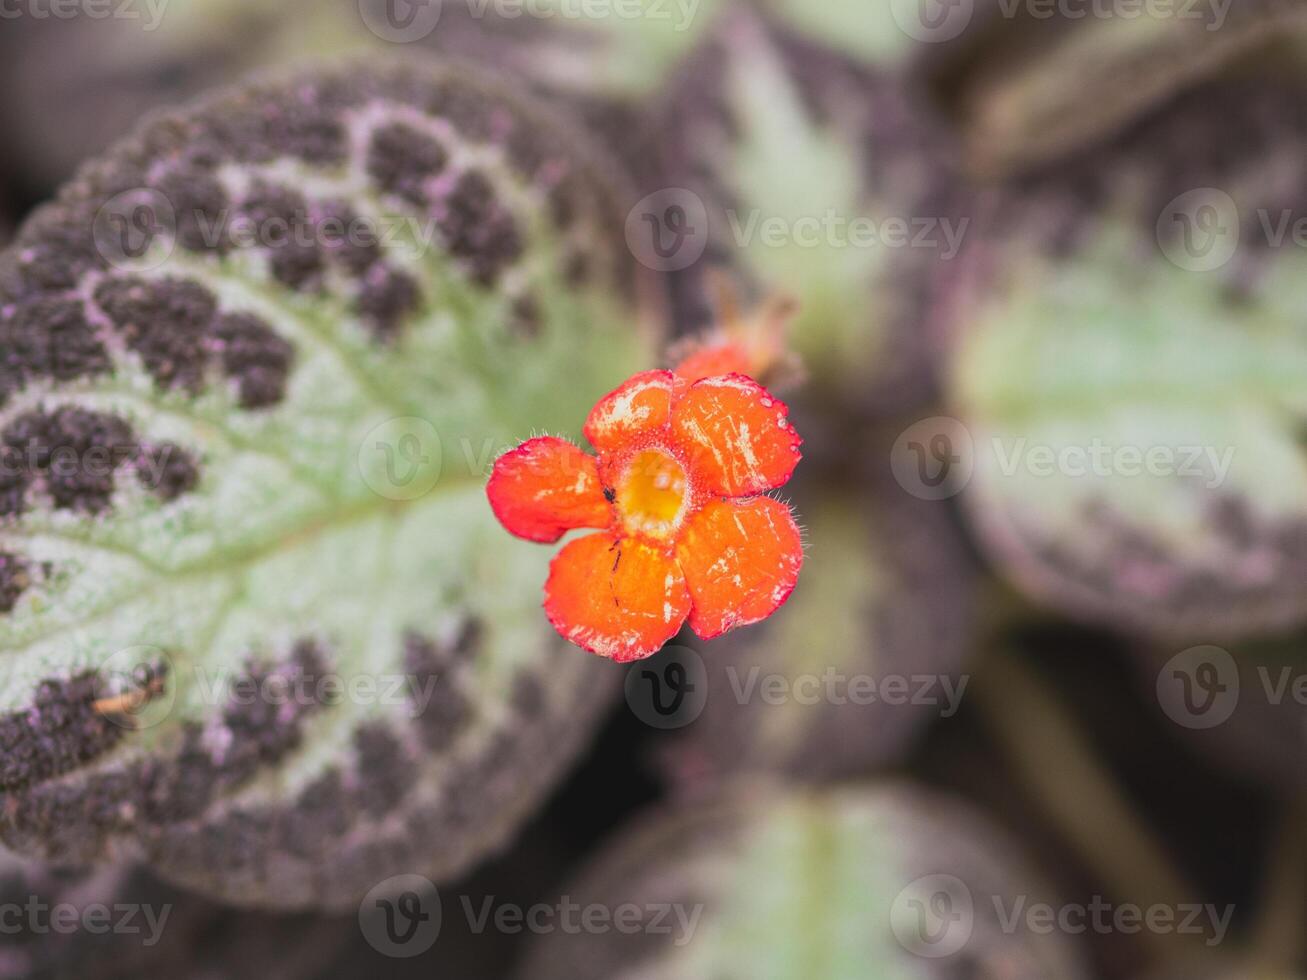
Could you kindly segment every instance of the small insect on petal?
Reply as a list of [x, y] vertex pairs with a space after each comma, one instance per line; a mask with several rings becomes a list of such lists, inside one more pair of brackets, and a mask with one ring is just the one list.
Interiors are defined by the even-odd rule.
[[568, 640], [592, 652], [618, 662], [630, 662], [653, 655], [678, 632], [690, 611], [690, 599], [684, 578], [674, 559], [662, 550], [632, 539], [620, 540], [609, 534], [594, 534], [570, 543], [553, 560], [545, 590], [545, 612], [556, 630]]

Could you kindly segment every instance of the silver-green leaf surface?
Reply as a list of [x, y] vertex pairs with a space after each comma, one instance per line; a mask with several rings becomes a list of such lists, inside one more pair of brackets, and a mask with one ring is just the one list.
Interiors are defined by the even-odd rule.
[[1025, 928], [1021, 910], [1048, 894], [1007, 839], [962, 805], [908, 785], [882, 785], [804, 792], [754, 786], [652, 819], [621, 836], [566, 893], [582, 909], [592, 904], [626, 916], [622, 930], [554, 932], [539, 938], [524, 964], [522, 978], [588, 980], [787, 980], [800, 976], [829, 980], [935, 980], [962, 975], [997, 980], [1072, 980], [1086, 975], [1080, 952], [1073, 938]]
[[1124, 627], [1212, 642], [1225, 637], [1284, 628], [1307, 619], [1307, 462], [1303, 453], [1307, 333], [1302, 320], [1304, 253], [1287, 233], [1302, 212], [1304, 130], [1294, 94], [1259, 84], [1197, 91], [1119, 144], [1090, 156], [1077, 168], [1012, 186], [995, 204], [995, 218], [972, 252], [971, 275], [956, 296], [958, 335], [951, 384], [952, 400], [974, 443], [975, 470], [963, 498], [991, 556], [1025, 591], [1068, 612]]
[[0, 435], [6, 467], [0, 479], [1, 837], [20, 851], [68, 861], [139, 854], [164, 873], [239, 902], [346, 905], [390, 873], [452, 874], [503, 841], [577, 749], [605, 702], [604, 667], [558, 641], [538, 608], [549, 553], [520, 547], [498, 528], [484, 500], [484, 473], [498, 450], [537, 431], [574, 432], [593, 400], [651, 357], [610, 168], [568, 124], [459, 70], [357, 68], [241, 88], [156, 120], [94, 165], [25, 228], [0, 262]]
[[814, 404], [827, 418], [895, 414], [928, 401], [934, 382], [927, 332], [936, 285], [953, 269], [969, 229], [965, 186], [953, 166], [953, 153], [940, 122], [894, 60], [862, 62], [746, 9], [733, 9], [693, 58], [657, 109], [662, 184], [666, 198], [684, 209], [700, 233], [677, 259], [687, 319], [700, 313], [705, 295], [703, 273], [716, 265], [734, 270], [761, 292], [794, 297], [799, 308], [790, 330], [790, 344], [806, 366], [811, 383], [795, 397], [797, 409]]

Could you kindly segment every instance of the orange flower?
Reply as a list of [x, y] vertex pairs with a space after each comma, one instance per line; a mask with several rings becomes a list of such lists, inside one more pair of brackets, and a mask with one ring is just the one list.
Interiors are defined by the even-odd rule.
[[731, 374], [693, 380], [670, 371], [649, 371], [637, 375], [598, 402], [585, 424], [585, 435], [599, 455], [593, 457], [565, 440], [552, 437], [534, 438], [497, 459], [487, 490], [492, 509], [508, 531], [527, 540], [551, 544], [572, 528], [602, 529], [568, 544], [553, 560], [545, 590], [545, 609], [551, 623], [568, 641], [621, 663], [649, 657], [677, 633], [685, 621], [705, 640], [766, 618], [783, 604], [794, 589], [803, 559], [801, 536], [787, 505], [761, 494], [787, 483], [800, 458], [801, 439], [788, 422], [786, 406], [748, 376]]
[[793, 299], [780, 294], [769, 296], [760, 305], [746, 313], [742, 312], [735, 282], [720, 271], [709, 275], [709, 287], [714, 299], [716, 325], [703, 335], [682, 341], [672, 351], [679, 362], [674, 369], [677, 375], [692, 382], [706, 377], [738, 373], [757, 379], [773, 389], [782, 390], [801, 381], [803, 373], [799, 360], [788, 348], [786, 337], [790, 323], [797, 311], [797, 305]]

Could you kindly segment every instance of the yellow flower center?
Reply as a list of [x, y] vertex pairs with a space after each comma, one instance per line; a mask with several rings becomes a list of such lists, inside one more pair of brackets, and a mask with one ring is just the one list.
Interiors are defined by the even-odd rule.
[[674, 457], [661, 449], [650, 449], [638, 453], [630, 460], [618, 481], [616, 505], [626, 532], [664, 540], [670, 538], [679, 527], [688, 503], [688, 480], [685, 470]]

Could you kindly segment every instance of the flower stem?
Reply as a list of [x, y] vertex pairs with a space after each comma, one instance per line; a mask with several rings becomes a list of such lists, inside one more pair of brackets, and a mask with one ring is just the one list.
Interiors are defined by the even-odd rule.
[[1259, 920], [1251, 941], [1251, 956], [1254, 966], [1269, 973], [1276, 971], [1291, 973], [1304, 955], [1303, 921], [1307, 918], [1307, 843], [1304, 839], [1303, 821], [1307, 819], [1307, 797], [1300, 797], [1287, 807], [1278, 832], [1269, 852], [1264, 888], [1259, 907]]
[[[1033, 799], [1074, 850], [1101, 878], [1119, 902], [1129, 902], [1145, 908], [1153, 905], [1172, 907], [1193, 901], [1194, 890], [1172, 864], [1160, 842], [1139, 819], [1115, 779], [1106, 770], [1080, 731], [1068, 719], [1068, 712], [1048, 686], [1014, 654], [1002, 649], [992, 651], [982, 666], [974, 694], [984, 723], [995, 737]], [[1147, 932], [1155, 955], [1168, 956], [1175, 953], [1176, 936]]]

